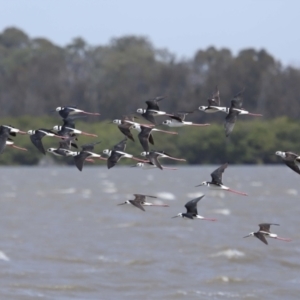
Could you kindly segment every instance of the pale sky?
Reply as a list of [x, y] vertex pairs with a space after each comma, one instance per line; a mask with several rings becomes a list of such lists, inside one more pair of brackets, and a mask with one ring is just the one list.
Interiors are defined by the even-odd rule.
[[258, 50], [264, 48], [273, 56], [285, 65], [290, 64], [300, 67], [300, 0], [167, 0], [7, 0], [0, 0], [0, 32], [11, 26], [15, 26], [28, 34], [32, 38], [43, 37], [62, 47], [71, 42], [73, 38], [81, 36], [89, 45], [107, 45], [111, 38], [127, 35], [140, 35], [148, 37], [153, 44], [155, 48], [166, 48], [178, 58], [192, 58], [196, 51], [211, 46], [229, 48], [236, 55], [239, 50], [251, 47]]

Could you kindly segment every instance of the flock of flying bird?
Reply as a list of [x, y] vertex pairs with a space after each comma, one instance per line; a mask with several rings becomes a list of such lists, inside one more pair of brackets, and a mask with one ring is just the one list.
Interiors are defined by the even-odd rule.
[[[93, 113], [84, 111], [73, 106], [58, 107], [54, 110], [59, 114], [64, 124], [60, 126], [54, 126], [52, 130], [42, 128], [25, 132], [19, 129], [9, 125], [0, 125], [0, 155], [4, 150], [7, 145], [20, 150], [26, 151], [27, 149], [16, 146], [10, 136], [14, 137], [18, 134], [29, 135], [32, 143], [41, 153], [46, 154], [42, 141], [45, 136], [59, 138], [59, 144], [57, 148], [50, 148], [46, 151], [57, 156], [68, 157], [73, 157], [75, 165], [81, 172], [85, 161], [92, 162], [96, 159], [106, 160], [108, 169], [113, 167], [119, 162], [121, 158], [129, 158], [139, 162], [133, 167], [141, 167], [145, 169], [154, 168], [176, 170], [176, 169], [163, 166], [158, 159], [165, 158], [180, 161], [185, 161], [185, 159], [175, 158], [163, 151], [150, 150], [150, 144], [154, 145], [152, 133], [155, 131], [170, 134], [178, 134], [177, 132], [167, 131], [155, 128], [157, 124], [156, 116], [165, 116], [169, 118], [160, 124], [171, 127], [196, 126], [203, 127], [211, 124], [196, 124], [192, 122], [185, 121], [185, 117], [192, 112], [179, 112], [176, 114], [171, 114], [161, 111], [158, 104], [165, 97], [157, 97], [146, 101], [147, 109], [138, 108], [136, 112], [151, 123], [143, 124], [135, 122], [135, 115], [123, 116], [123, 119], [115, 119], [111, 123], [116, 124], [119, 129], [126, 137], [110, 149], [103, 150], [104, 158], [101, 154], [93, 152], [96, 145], [101, 142], [96, 142], [82, 145], [78, 152], [77, 137], [79, 135], [84, 135], [93, 137], [97, 137], [97, 135], [81, 131], [75, 128], [75, 120], [85, 115], [101, 115], [98, 113]], [[220, 101], [220, 94], [217, 86], [212, 95], [208, 100], [208, 105], [197, 108], [206, 113], [211, 113], [222, 112], [226, 113], [224, 127], [227, 138], [232, 132], [239, 115], [263, 116], [259, 114], [254, 114], [242, 108], [243, 104], [243, 90], [236, 94], [231, 101], [230, 107], [222, 107]], [[245, 196], [248, 194], [240, 192], [223, 185], [222, 180], [222, 175], [229, 164], [226, 163], [221, 166], [211, 173], [211, 181], [203, 181], [199, 186], [206, 186], [210, 189], [217, 190], [222, 190]], [[180, 213], [172, 218], [179, 217], [191, 219], [197, 218], [204, 220], [215, 221], [216, 219], [202, 217], [198, 213], [197, 208], [197, 204], [205, 196], [203, 195], [195, 199], [189, 201], [185, 204], [186, 212]], [[276, 234], [270, 232], [270, 226], [280, 224], [265, 223], [261, 223], [257, 232], [252, 232], [244, 237], [255, 236], [267, 245], [266, 237], [286, 241], [290, 241], [290, 239], [278, 237]], [[142, 158], [135, 157], [131, 154], [125, 152], [127, 141], [129, 139], [135, 141], [130, 129], [134, 129], [138, 131], [138, 139], [144, 151], [141, 154]], [[299, 163], [300, 165], [300, 156], [291, 152], [287, 152], [277, 151], [275, 154], [281, 157], [288, 167], [300, 174]], [[118, 205], [130, 204], [144, 211], [144, 206], [169, 206], [165, 204], [154, 204], [146, 201], [146, 198], [158, 198], [154, 196], [139, 194], [134, 194], [135, 198], [124, 202]], [[77, 149], [77, 151], [72, 151], [73, 148]]]

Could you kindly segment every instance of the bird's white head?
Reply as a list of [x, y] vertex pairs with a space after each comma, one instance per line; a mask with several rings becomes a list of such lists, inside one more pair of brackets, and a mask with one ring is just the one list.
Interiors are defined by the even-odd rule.
[[35, 130], [29, 130], [26, 132], [30, 135], [31, 135], [35, 134]]
[[141, 156], [145, 157], [146, 156], [150, 153], [145, 151], [141, 153]]
[[117, 119], [114, 119], [112, 122], [112, 123], [117, 124], [121, 124], [121, 120]]
[[173, 122], [170, 120], [166, 120], [161, 123], [164, 125], [169, 125]]
[[60, 131], [62, 127], [63, 126], [55, 125], [53, 128], [53, 130], [58, 131]]
[[206, 181], [203, 181], [201, 184], [197, 185], [197, 187], [200, 186], [207, 186], [210, 184]]
[[53, 151], [57, 149], [54, 148], [49, 148], [48, 147], [47, 152], [53, 153], [51, 152], [55, 152]]
[[205, 111], [207, 108], [207, 106], [200, 106], [198, 109], [201, 111]]
[[254, 232], [249, 233], [248, 235], [244, 236], [244, 238], [251, 237], [249, 236], [254, 236]]
[[63, 110], [63, 107], [58, 107], [54, 110], [59, 111]]
[[140, 162], [136, 164], [136, 167], [143, 167], [144, 165], [144, 163]]
[[139, 108], [138, 110], [137, 108], [137, 113], [142, 114], [146, 112], [146, 110], [141, 108]]
[[287, 157], [286, 156], [285, 153], [281, 151], [278, 151], [274, 154], [283, 158]]
[[110, 155], [111, 151], [109, 149], [105, 149], [104, 151], [103, 149], [103, 153], [106, 155]]
[[182, 217], [183, 216], [182, 213], [179, 213], [175, 216], [171, 218]]

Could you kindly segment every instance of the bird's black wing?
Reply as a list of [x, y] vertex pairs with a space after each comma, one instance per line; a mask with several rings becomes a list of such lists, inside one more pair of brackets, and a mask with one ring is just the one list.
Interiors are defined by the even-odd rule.
[[123, 151], [121, 152], [125, 151], [126, 147], [127, 139], [127, 137], [121, 141], [117, 144], [113, 146], [113, 150], [118, 151]]
[[257, 232], [253, 235], [256, 237], [260, 240], [267, 245], [268, 245], [268, 243], [264, 234], [260, 232]]
[[153, 146], [154, 144], [154, 140], [152, 134], [150, 133], [148, 140]]
[[298, 155], [297, 154], [292, 152], [286, 151], [285, 154], [285, 158], [283, 158], [284, 160], [289, 161], [293, 161], [298, 157], [300, 156]]
[[229, 163], [226, 163], [224, 164], [217, 169], [211, 173], [212, 182], [216, 184], [222, 184], [222, 174], [223, 174], [225, 169], [227, 168], [228, 164]]
[[81, 145], [82, 151], [91, 151], [91, 153], [94, 149], [94, 146], [102, 142], [99, 141], [97, 142], [91, 143], [82, 145], [82, 147]]
[[147, 105], [147, 110], [150, 109], [159, 111], [160, 110], [158, 104], [158, 102], [164, 99], [166, 97], [160, 96], [156, 97], [156, 98], [145, 101]]
[[152, 112], [148, 110], [145, 111], [147, 112], [142, 114], [142, 115], [145, 119], [154, 124], [156, 124], [156, 121]]
[[135, 197], [135, 199], [131, 201], [133, 201], [140, 202], [145, 201], [146, 197], [145, 195], [141, 194], [133, 194]]
[[69, 149], [67, 150], [71, 149], [71, 146], [75, 147], [73, 148], [78, 148], [77, 144], [72, 142], [74, 141], [74, 137], [69, 137], [65, 139], [64, 139], [59, 142], [59, 148], [64, 149]]
[[239, 112], [236, 111], [231, 108], [230, 107], [229, 114], [226, 116], [224, 125], [226, 137], [228, 137], [230, 135], [234, 128], [236, 120], [237, 120], [237, 116], [239, 115]]
[[74, 156], [74, 160], [75, 164], [79, 171], [83, 171], [82, 170], [84, 163], [85, 159], [89, 157], [90, 155], [89, 153], [82, 151], [76, 156]]
[[132, 125], [128, 123], [126, 123], [118, 125], [119, 130], [127, 137], [131, 140], [134, 141], [134, 138], [130, 130], [130, 128]]
[[68, 117], [63, 119], [63, 126], [66, 127], [73, 128], [74, 130], [75, 126], [75, 119], [81, 118], [85, 118], [85, 116], [68, 116]]
[[144, 150], [144, 151], [149, 152], [149, 146], [148, 137], [141, 135], [141, 132], [138, 136], [140, 143], [142, 146]]
[[185, 208], [187, 209], [187, 213], [196, 214], [196, 215], [198, 214], [197, 209], [197, 203], [206, 195], [203, 195], [199, 197], [192, 200], [191, 200], [185, 204]]
[[3, 152], [6, 146], [7, 136], [1, 135], [0, 136], [0, 154]]
[[144, 207], [143, 207], [139, 201], [131, 200], [129, 200], [130, 203], [143, 211], [145, 211]]
[[273, 225], [279, 226], [279, 224], [271, 223], [262, 223], [258, 225], [259, 227], [259, 231], [271, 232], [270, 231], [270, 226]]
[[288, 161], [284, 160], [285, 164], [294, 171], [299, 174], [300, 174], [300, 170], [299, 166], [294, 162], [296, 161]]
[[211, 98], [208, 99], [208, 106], [220, 106], [220, 96], [218, 88], [218, 86], [216, 86], [216, 88], [211, 97]]
[[155, 196], [140, 194], [133, 194], [136, 198], [133, 200], [140, 201], [145, 201], [146, 197], [153, 198], [158, 198]]
[[67, 107], [64, 107], [62, 110], [58, 111], [59, 115], [64, 119], [67, 119], [69, 115], [70, 111]]
[[147, 157], [151, 163], [160, 169], [163, 170], [163, 168], [158, 159], [159, 155], [158, 154], [154, 152], [150, 152]]
[[30, 139], [33, 144], [39, 151], [45, 155], [46, 153], [44, 147], [42, 143], [41, 136], [39, 133], [34, 133], [36, 134], [30, 135]]
[[232, 100], [231, 101], [231, 108], [234, 108], [241, 109], [243, 104], [243, 94], [245, 89], [242, 90], [236, 94]]
[[110, 156], [107, 160], [107, 165], [108, 169], [109, 169], [116, 165], [116, 164], [120, 159], [122, 155], [121, 154], [116, 152], [113, 149]]
[[138, 135], [139, 140], [144, 150], [144, 151], [149, 152], [149, 141], [148, 143], [150, 133], [151, 133], [152, 128], [143, 126], [141, 126], [141, 131]]

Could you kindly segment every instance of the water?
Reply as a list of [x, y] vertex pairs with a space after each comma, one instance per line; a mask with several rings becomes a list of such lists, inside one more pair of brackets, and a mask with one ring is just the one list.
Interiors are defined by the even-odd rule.
[[[0, 299], [24, 300], [29, 299], [81, 300], [98, 299], [293, 299], [300, 299], [300, 217], [299, 188], [300, 177], [285, 166], [228, 166], [223, 179], [224, 183], [236, 190], [247, 192], [250, 196], [246, 197], [233, 194], [209, 191], [204, 187], [193, 187], [205, 180], [210, 180], [210, 174], [217, 166], [180, 167], [177, 171], [144, 170], [119, 167], [108, 170], [104, 167], [85, 167], [81, 173], [74, 167], [26, 168], [1, 168], [0, 179], [1, 196], [0, 201]], [[146, 213], [130, 205], [116, 206], [128, 199], [133, 199], [132, 193], [142, 193], [161, 196], [160, 200], [171, 207], [146, 207]], [[257, 224], [263, 222], [280, 223], [270, 228], [280, 236], [292, 238], [290, 243], [269, 239], [268, 247], [254, 237], [242, 239], [249, 232], [258, 230]], [[217, 222], [196, 220], [170, 219], [178, 213], [185, 211], [183, 204], [202, 193], [207, 194], [198, 204], [199, 214], [207, 217], [218, 218]]]

